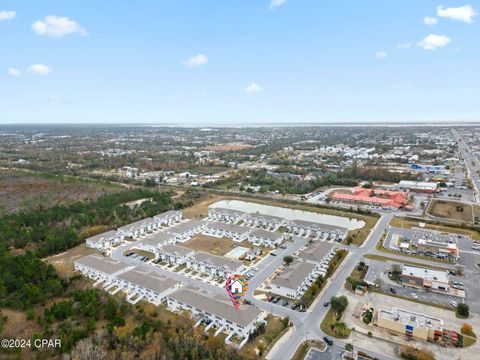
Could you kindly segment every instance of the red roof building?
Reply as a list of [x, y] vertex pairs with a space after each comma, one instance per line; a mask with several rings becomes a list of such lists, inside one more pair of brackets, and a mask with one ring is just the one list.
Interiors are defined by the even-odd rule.
[[348, 194], [335, 192], [332, 197], [336, 201], [359, 203], [363, 204], [378, 205], [384, 207], [388, 207], [399, 208], [406, 207], [408, 199], [408, 195], [404, 192], [396, 191], [380, 190], [376, 190], [359, 187], [355, 188], [355, 189], [353, 194]]

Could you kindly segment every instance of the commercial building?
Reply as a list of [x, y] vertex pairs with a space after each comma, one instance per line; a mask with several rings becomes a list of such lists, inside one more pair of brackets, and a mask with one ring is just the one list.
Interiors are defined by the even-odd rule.
[[[167, 301], [167, 306], [174, 311], [186, 310], [190, 312], [193, 318], [197, 321], [195, 327], [202, 322], [206, 324], [205, 332], [214, 326], [216, 330], [215, 336], [222, 332], [227, 333], [226, 343], [239, 348], [243, 346], [248, 340], [250, 334], [254, 332], [257, 327], [264, 322], [266, 314], [253, 306], [247, 305], [243, 305], [237, 310], [233, 309], [231, 302], [225, 295], [215, 294], [191, 287], [185, 287], [177, 290], [168, 296]], [[231, 341], [233, 335], [242, 340], [238, 346]]]
[[398, 183], [398, 188], [402, 190], [406, 190], [414, 192], [430, 193], [434, 193], [438, 191], [438, 183], [434, 182], [423, 182], [411, 181], [403, 180]]
[[458, 258], [458, 248], [456, 243], [444, 241], [440, 239], [430, 239], [420, 238], [416, 240], [417, 253], [430, 255], [434, 255], [440, 258], [455, 260]]
[[410, 165], [410, 170], [414, 172], [432, 173], [435, 174], [445, 174], [443, 175], [449, 174], [449, 170], [446, 169], [445, 166], [441, 165], [427, 165], [415, 164], [415, 163]]
[[443, 324], [443, 320], [425, 315], [405, 310], [394, 308], [391, 310], [379, 309], [374, 316], [377, 326], [384, 329], [398, 333], [403, 334], [409, 338], [414, 338], [426, 341], [435, 341], [442, 336]]
[[407, 207], [408, 198], [406, 193], [397, 191], [392, 191], [376, 189], [368, 189], [360, 187], [357, 187], [352, 194], [336, 192], [332, 195], [333, 200], [342, 202], [346, 202], [360, 204], [364, 204], [376, 206], [380, 206], [384, 208], [389, 208], [398, 209]]
[[441, 271], [422, 268], [408, 265], [404, 265], [401, 276], [401, 282], [405, 285], [411, 286], [419, 288], [424, 288], [438, 290], [448, 292], [450, 288], [450, 282], [449, 273], [446, 271]]

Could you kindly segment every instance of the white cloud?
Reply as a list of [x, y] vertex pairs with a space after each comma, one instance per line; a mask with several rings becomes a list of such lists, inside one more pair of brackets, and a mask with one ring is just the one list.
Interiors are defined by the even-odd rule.
[[203, 54], [199, 54], [194, 56], [193, 56], [184, 62], [184, 64], [188, 67], [192, 68], [201, 66], [206, 64], [209, 60], [207, 56]]
[[424, 19], [424, 24], [429, 25], [434, 25], [438, 23], [438, 19], [433, 17], [426, 16]]
[[263, 90], [261, 86], [254, 82], [252, 82], [252, 83], [244, 88], [244, 90], [247, 94], [251, 94], [260, 92]]
[[53, 70], [49, 67], [45, 65], [41, 64], [34, 64], [28, 68], [28, 72], [32, 74], [41, 75], [47, 75], [51, 73], [52, 71]]
[[477, 14], [473, 7], [469, 5], [453, 8], [446, 8], [443, 6], [437, 6], [437, 16], [465, 22], [468, 23], [472, 23], [474, 18]]
[[274, 9], [284, 4], [285, 2], [286, 4], [286, 0], [271, 0], [270, 5], [270, 9]]
[[433, 34], [430, 34], [423, 39], [419, 42], [416, 45], [426, 50], [434, 50], [440, 47], [443, 47], [447, 45], [451, 42], [450, 38], [446, 36]]
[[375, 53], [375, 57], [378, 59], [382, 60], [386, 59], [388, 54], [386, 53], [388, 52], [381, 50], [383, 51], [378, 51]]
[[17, 69], [13, 68], [9, 68], [7, 71], [7, 75], [11, 77], [17, 77], [21, 76], [21, 72]]
[[400, 43], [396, 45], [398, 47], [396, 48], [402, 49], [406, 49], [411, 47], [412, 45], [412, 43], [410, 42], [406, 43]]
[[82, 36], [87, 35], [87, 31], [83, 28], [76, 22], [66, 17], [46, 16], [43, 20], [35, 21], [31, 26], [32, 30], [39, 35], [43, 35], [56, 38], [60, 38], [70, 34], [74, 34], [76, 33]]
[[0, 11], [0, 21], [14, 19], [16, 16], [16, 12], [14, 11]]

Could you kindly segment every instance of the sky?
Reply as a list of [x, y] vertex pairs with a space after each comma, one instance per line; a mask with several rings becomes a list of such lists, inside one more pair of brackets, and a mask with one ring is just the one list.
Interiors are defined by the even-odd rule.
[[380, 0], [220, 0], [52, 1], [0, 1], [0, 123], [109, 123], [186, 125], [193, 124], [219, 124], [230, 125], [276, 123], [307, 123], [480, 121], [480, 1]]

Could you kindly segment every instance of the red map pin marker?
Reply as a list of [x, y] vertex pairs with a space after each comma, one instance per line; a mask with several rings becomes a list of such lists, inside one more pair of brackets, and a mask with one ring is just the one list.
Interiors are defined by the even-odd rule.
[[238, 310], [243, 302], [243, 299], [247, 292], [248, 288], [248, 281], [241, 275], [236, 274], [230, 276], [226, 281], [225, 287], [230, 298], [236, 310]]

